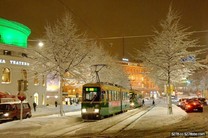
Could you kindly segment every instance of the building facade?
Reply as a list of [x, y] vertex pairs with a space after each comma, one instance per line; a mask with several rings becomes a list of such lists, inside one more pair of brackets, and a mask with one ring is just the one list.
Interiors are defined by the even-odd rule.
[[147, 75], [148, 71], [141, 65], [137, 63], [127, 62], [121, 62], [121, 63], [123, 66], [125, 71], [128, 75], [130, 83], [132, 89], [139, 92], [143, 97], [154, 97], [154, 98], [158, 97], [158, 87], [152, 82], [150, 78], [147, 77]]
[[[45, 80], [45, 76], [40, 76], [35, 72], [31, 70], [31, 62], [32, 62], [27, 56], [26, 50], [27, 48], [27, 39], [30, 33], [30, 29], [23, 25], [19, 23], [12, 21], [10, 21], [0, 18], [0, 77], [0, 92], [7, 93], [11, 95], [15, 98], [6, 98], [2, 97], [0, 101], [0, 102], [4, 102], [9, 101], [18, 100], [17, 95], [20, 90], [20, 87], [25, 87], [24, 91], [26, 96], [26, 100], [30, 103], [31, 106], [34, 101], [39, 106], [45, 105], [45, 97], [46, 89]], [[20, 82], [20, 81], [26, 82], [23, 86]]]

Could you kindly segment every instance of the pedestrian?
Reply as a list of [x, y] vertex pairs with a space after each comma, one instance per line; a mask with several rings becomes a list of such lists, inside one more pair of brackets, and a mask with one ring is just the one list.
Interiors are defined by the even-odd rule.
[[58, 104], [56, 100], [55, 102], [55, 107], [57, 107], [57, 103]]
[[143, 107], [144, 106], [144, 102], [145, 103], [143, 98], [142, 103]]
[[33, 103], [33, 107], [35, 112], [36, 112], [36, 107], [37, 105], [34, 101]]
[[152, 105], [154, 106], [155, 105], [155, 101], [153, 99]]

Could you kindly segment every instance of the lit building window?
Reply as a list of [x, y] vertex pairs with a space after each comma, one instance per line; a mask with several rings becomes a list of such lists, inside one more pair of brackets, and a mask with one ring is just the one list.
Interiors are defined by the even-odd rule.
[[34, 85], [39, 85], [38, 75], [37, 71], [34, 75], [35, 75], [34, 78]]
[[45, 77], [46, 76], [42, 75], [42, 86], [45, 86]]
[[26, 53], [22, 53], [22, 57], [28, 57]]
[[2, 83], [10, 83], [11, 81], [10, 77], [11, 73], [10, 75], [11, 72], [9, 68], [4, 68], [2, 74]]
[[3, 52], [4, 55], [11, 55], [11, 51], [5, 50]]
[[23, 80], [27, 80], [27, 71], [24, 69], [22, 69], [22, 74]]

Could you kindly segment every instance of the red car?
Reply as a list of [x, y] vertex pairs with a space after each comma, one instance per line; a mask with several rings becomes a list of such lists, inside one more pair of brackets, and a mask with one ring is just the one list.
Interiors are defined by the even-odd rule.
[[190, 100], [186, 102], [184, 109], [186, 112], [195, 112], [193, 111], [203, 112], [203, 104], [198, 100]]

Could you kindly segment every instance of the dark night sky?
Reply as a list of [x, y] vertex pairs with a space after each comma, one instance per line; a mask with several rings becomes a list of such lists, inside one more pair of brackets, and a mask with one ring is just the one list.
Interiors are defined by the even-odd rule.
[[[54, 23], [56, 19], [62, 17], [66, 11], [69, 11], [72, 15], [78, 27], [82, 32], [86, 32], [90, 38], [106, 38], [101, 41], [108, 50], [113, 54], [118, 54], [121, 58], [123, 54], [123, 45], [125, 48], [125, 56], [130, 58], [129, 54], [136, 48], [141, 48], [145, 47], [145, 44], [150, 37], [145, 36], [153, 34], [153, 28], [157, 29], [160, 21], [165, 19], [170, 3], [172, 3], [173, 9], [179, 12], [181, 16], [181, 24], [186, 27], [190, 27], [189, 31], [198, 31], [194, 34], [194, 38], [198, 38], [201, 44], [208, 45], [208, 0], [0, 0], [0, 17], [19, 22], [29, 27], [32, 32], [28, 40], [38, 40], [44, 37], [44, 26], [48, 23]], [[119, 37], [113, 40], [112, 37]]]

